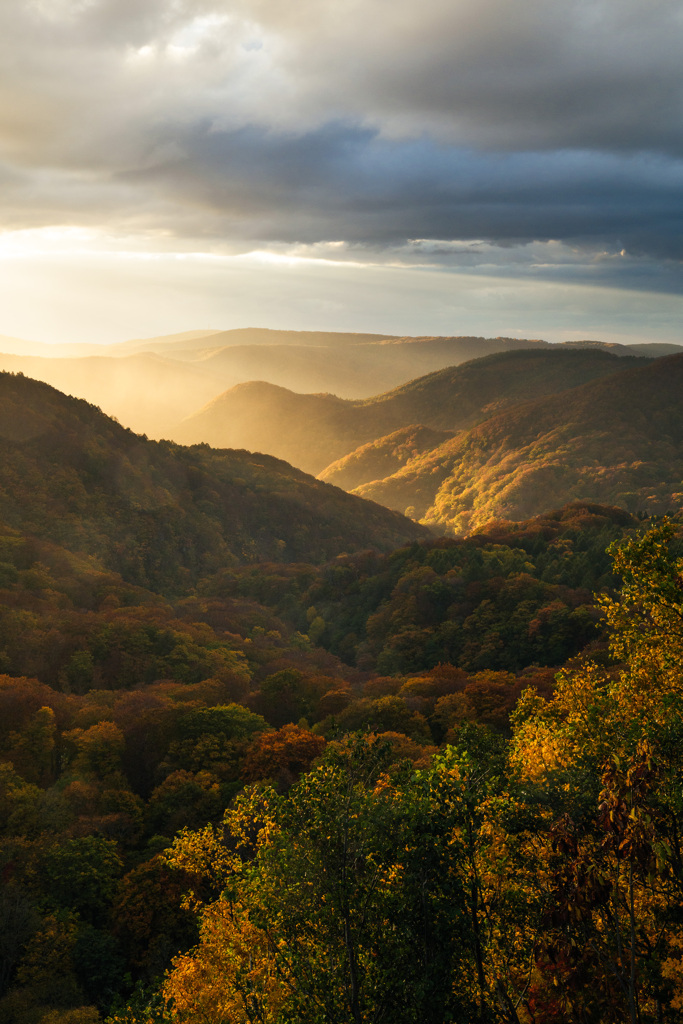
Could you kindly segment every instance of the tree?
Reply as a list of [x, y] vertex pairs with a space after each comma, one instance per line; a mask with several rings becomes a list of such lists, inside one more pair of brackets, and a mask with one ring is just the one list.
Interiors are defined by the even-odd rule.
[[247, 753], [242, 770], [242, 778], [248, 781], [257, 781], [263, 779], [271, 779], [286, 788], [303, 772], [307, 771], [322, 752], [326, 745], [324, 738], [293, 724], [287, 724], [280, 729], [263, 734], [256, 739]]
[[[381, 1019], [430, 1024], [459, 1019], [477, 1020], [469, 986], [471, 936], [458, 867], [460, 845], [453, 832], [447, 804], [434, 808], [435, 790], [426, 774], [388, 773], [388, 753], [382, 744], [357, 738], [328, 749], [322, 762], [281, 798], [271, 791], [252, 790], [225, 816], [226, 835], [235, 855], [222, 899], [204, 910], [203, 941], [194, 957], [179, 962], [165, 989], [178, 1003], [181, 975], [196, 985], [201, 969], [210, 972], [203, 984], [217, 987], [216, 972], [226, 971], [227, 986], [248, 1020], [295, 1020], [304, 1024], [353, 1024]], [[216, 949], [216, 931], [221, 921], [228, 922], [221, 932], [222, 952], [212, 960], [209, 947]], [[182, 1021], [199, 1021], [186, 998]], [[176, 843], [176, 855], [185, 853], [190, 836]], [[245, 960], [244, 948], [257, 949], [255, 961]], [[258, 998], [258, 1010], [248, 1017], [250, 1000]], [[277, 988], [269, 988], [274, 969], [279, 980]], [[249, 965], [256, 962], [259, 981], [255, 981]]]
[[102, 921], [108, 910], [117, 888], [117, 881], [121, 873], [122, 862], [117, 852], [115, 843], [98, 836], [88, 836], [81, 838], [71, 839], [49, 848], [40, 860], [40, 880], [46, 902], [56, 909], [67, 909], [80, 915], [85, 920], [97, 925]]
[[171, 868], [159, 854], [134, 868], [123, 877], [112, 909], [113, 930], [125, 951], [129, 962], [143, 977], [153, 978], [162, 974], [172, 956], [191, 945], [197, 937], [194, 917], [189, 908], [183, 905], [183, 896], [195, 879], [183, 871]]
[[5, 884], [0, 891], [0, 997], [4, 994], [24, 945], [30, 937], [39, 927], [40, 918], [28, 895], [20, 886]]
[[560, 675], [554, 697], [548, 704], [529, 693], [517, 709], [513, 759], [522, 779], [555, 795], [555, 807], [561, 812], [550, 833], [546, 880], [549, 901], [539, 959], [540, 988], [556, 992], [566, 1013], [578, 1020], [628, 1021], [632, 1024], [664, 1019], [672, 998], [668, 982], [683, 930], [673, 908], [683, 903], [683, 800], [680, 789], [683, 761], [683, 562], [676, 554], [674, 529], [666, 522], [611, 549], [615, 568], [624, 580], [620, 594], [601, 600], [611, 634], [610, 649], [619, 664], [609, 671], [590, 664]]
[[75, 772], [101, 780], [116, 779], [121, 778], [122, 758], [125, 747], [125, 738], [119, 727], [111, 721], [101, 721], [87, 729], [76, 728], [64, 734], [63, 740], [74, 748], [75, 754], [72, 767]]
[[180, 829], [187, 826], [196, 828], [208, 821], [219, 819], [227, 801], [222, 791], [218, 778], [209, 771], [190, 772], [178, 770], [171, 773], [151, 794], [147, 807], [147, 820], [150, 831], [171, 836]]
[[11, 733], [9, 737], [9, 756], [17, 770], [27, 781], [43, 785], [49, 783], [54, 778], [54, 757], [56, 726], [55, 712], [49, 707], [43, 707], [36, 711], [29, 722], [20, 733]]

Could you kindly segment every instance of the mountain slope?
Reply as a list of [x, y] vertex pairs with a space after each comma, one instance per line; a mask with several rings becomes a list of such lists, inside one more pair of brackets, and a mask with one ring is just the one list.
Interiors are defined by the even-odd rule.
[[366, 398], [395, 387], [410, 379], [473, 359], [504, 351], [551, 349], [547, 342], [505, 338], [493, 339], [461, 337], [445, 338], [390, 338], [356, 341], [353, 335], [319, 335], [321, 344], [283, 342], [278, 336], [287, 336], [287, 332], [270, 332], [274, 337], [271, 343], [259, 333], [259, 342], [216, 348], [216, 337], [200, 352], [174, 353], [175, 358], [189, 358], [200, 362], [228, 384], [262, 380], [299, 392], [330, 392], [348, 399]]
[[565, 348], [601, 351], [617, 356], [640, 355], [653, 358], [683, 350], [680, 346], [648, 343], [632, 346], [596, 341], [579, 341], [553, 345], [545, 341], [514, 338], [450, 337], [404, 337], [336, 332], [291, 331], [249, 328], [200, 334], [186, 342], [163, 338], [111, 347], [111, 355], [134, 345], [135, 351], [150, 351], [173, 359], [203, 364], [225, 388], [248, 381], [261, 380], [299, 392], [330, 392], [350, 400], [369, 397], [427, 373], [500, 352]]
[[542, 348], [495, 354], [435, 372], [402, 385], [392, 391], [365, 400], [347, 401], [332, 395], [302, 395], [261, 382], [240, 385], [223, 394], [178, 427], [172, 436], [184, 443], [206, 442], [216, 446], [232, 446], [264, 451], [285, 459], [309, 472], [321, 473], [328, 465], [362, 446], [410, 425], [419, 424], [439, 431], [462, 429], [490, 416], [493, 412], [525, 400], [562, 391], [592, 379], [618, 372], [624, 364], [602, 350]]
[[382, 507], [362, 501], [268, 456], [255, 456], [243, 451], [215, 451], [203, 445], [189, 450], [168, 442], [152, 442], [127, 430], [85, 402], [67, 397], [46, 385], [21, 376], [0, 375], [0, 522], [90, 556], [134, 583], [171, 588], [227, 564], [257, 559], [322, 561], [342, 552], [372, 547], [388, 549], [428, 534], [426, 530]]
[[347, 490], [352, 490], [360, 485], [390, 476], [416, 457], [426, 452], [432, 451], [452, 436], [452, 432], [434, 430], [422, 425], [410, 425], [360, 447], [353, 452], [331, 464], [319, 475], [319, 479], [332, 483]]
[[[138, 432], [185, 441], [182, 431], [175, 431], [179, 420], [192, 414], [227, 389], [259, 379], [298, 392], [330, 392], [354, 399], [396, 386], [427, 371], [495, 350], [504, 343], [485, 339], [387, 339], [377, 336], [251, 330], [230, 332], [194, 332], [109, 346], [53, 346], [8, 341], [8, 351], [0, 354], [0, 371], [19, 372], [100, 406], [107, 413]], [[349, 449], [343, 448], [322, 462], [319, 468]], [[229, 440], [217, 440], [218, 445], [232, 444]], [[513, 343], [518, 346], [546, 343]]]
[[250, 381], [236, 386], [218, 397], [175, 429], [174, 436], [182, 443], [208, 443], [215, 447], [236, 447], [265, 452], [287, 460], [308, 472], [314, 472], [364, 441], [367, 435], [367, 428], [361, 416], [359, 422], [353, 422], [356, 404], [329, 394], [300, 394], [263, 381]]
[[683, 503], [683, 355], [675, 355], [563, 392], [561, 403], [552, 397], [521, 404], [461, 433], [424, 456], [418, 456], [389, 478], [360, 486], [355, 492], [398, 509], [413, 506], [423, 521], [461, 535], [495, 518], [521, 520], [577, 499], [617, 505], [630, 511], [662, 512]]

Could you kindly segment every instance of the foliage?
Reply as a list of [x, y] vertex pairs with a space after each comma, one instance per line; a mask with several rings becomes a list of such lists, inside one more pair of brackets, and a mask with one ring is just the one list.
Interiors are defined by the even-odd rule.
[[[514, 1024], [674, 1021], [682, 1000], [681, 855], [681, 550], [675, 521], [638, 535], [635, 520], [619, 511], [581, 503], [524, 524], [497, 523], [468, 540], [430, 540], [383, 555], [374, 550], [341, 555], [322, 565], [274, 562], [249, 566], [194, 560], [194, 578], [160, 561], [153, 584], [120, 547], [121, 573], [102, 568], [111, 534], [104, 515], [99, 538], [80, 514], [69, 524], [54, 516], [59, 542], [8, 525], [0, 530], [0, 785], [0, 1022], [129, 1021], [270, 1020], [279, 1024], [373, 1019]], [[109, 466], [106, 444], [77, 469], [110, 509], [98, 461]], [[99, 416], [80, 405], [64, 441], [69, 458], [82, 451], [69, 431]], [[39, 463], [35, 436], [14, 442], [29, 475]], [[138, 444], [111, 425], [114, 447]], [[158, 543], [162, 558], [175, 557], [164, 533]], [[145, 487], [164, 479], [149, 463]], [[554, 670], [589, 644], [587, 656]], [[19, 497], [34, 484], [16, 479]], [[152, 530], [142, 560], [152, 558]], [[176, 457], [167, 448], [164, 473]]]
[[[365, 504], [272, 458], [239, 451], [211, 450], [206, 444], [187, 449], [167, 441], [153, 442], [124, 428], [87, 403], [64, 396], [48, 386], [20, 375], [0, 374], [0, 394], [5, 410], [14, 405], [24, 428], [4, 438], [0, 460], [0, 520], [10, 527], [65, 547], [92, 560], [96, 568], [119, 572], [128, 582], [168, 592], [184, 590], [199, 577], [226, 564], [264, 559], [323, 561], [345, 550], [376, 546], [386, 549], [426, 533], [422, 528], [378, 506]], [[45, 584], [38, 574], [31, 582], [38, 589]], [[74, 663], [75, 675], [88, 666]]]
[[413, 505], [415, 516], [428, 525], [458, 537], [485, 527], [493, 519], [523, 520], [575, 500], [589, 500], [618, 506], [634, 513], [662, 514], [681, 505], [683, 420], [680, 404], [683, 358], [677, 355], [642, 366], [619, 366], [620, 371], [566, 391], [560, 403], [552, 396], [525, 402], [503, 411], [494, 408], [490, 417], [425, 454], [417, 456], [390, 477], [356, 487], [355, 493], [399, 510]]
[[683, 865], [680, 852], [683, 703], [680, 668], [682, 649], [680, 622], [682, 561], [671, 551], [672, 527], [666, 522], [643, 536], [628, 541], [612, 551], [625, 585], [619, 598], [603, 602], [612, 632], [611, 650], [625, 660], [625, 668], [609, 674], [590, 665], [565, 675], [552, 702], [546, 706], [530, 698], [519, 709], [513, 759], [524, 778], [560, 788], [563, 813], [550, 833], [555, 860], [549, 875], [553, 908], [545, 918], [543, 947], [539, 951], [539, 995], [548, 984], [560, 990], [563, 1010], [579, 1020], [636, 1021], [661, 1020], [671, 997], [670, 981], [676, 982], [675, 951], [679, 945], [681, 922], [673, 910], [683, 898]]
[[[445, 865], [452, 839], [447, 827], [438, 834], [429, 823], [432, 798], [427, 777], [410, 785], [386, 774], [387, 754], [382, 744], [356, 740], [330, 750], [320, 766], [303, 778], [285, 800], [268, 791], [240, 802], [224, 823], [237, 846], [228, 890], [203, 916], [202, 942], [196, 955], [180, 959], [165, 989], [183, 1009], [180, 1020], [198, 1020], [196, 1001], [187, 992], [201, 972], [204, 989], [242, 1006], [240, 1019], [291, 1020], [316, 1022], [378, 1019], [384, 1016], [410, 1021], [446, 1021], [472, 1005], [466, 985], [453, 992], [452, 973], [458, 971], [468, 934], [466, 911], [458, 897], [462, 882]], [[216, 941], [223, 943], [221, 959], [216, 958]]]
[[274, 732], [267, 733], [256, 740], [246, 756], [242, 770], [242, 778], [248, 781], [270, 779], [285, 787], [303, 772], [307, 771], [321, 754], [326, 744], [323, 738], [307, 730], [295, 725], [289, 724]]
[[295, 574], [280, 568], [232, 570], [204, 583], [211, 593], [241, 593], [267, 604], [297, 628], [308, 628], [310, 620], [319, 623], [316, 642], [353, 665], [383, 673], [411, 673], [449, 662], [473, 672], [489, 669], [519, 671], [530, 664], [558, 666], [598, 637], [595, 626], [600, 618], [591, 594], [616, 583], [605, 548], [636, 522], [621, 510], [580, 503], [524, 524], [491, 524], [490, 532], [458, 541], [442, 539], [404, 548], [386, 556], [370, 554], [342, 557], [318, 570]]
[[[286, 363], [286, 381], [263, 382], [261, 363], [249, 373], [253, 379], [230, 389], [184, 423], [175, 437], [185, 442], [205, 441], [219, 448], [231, 447], [267, 452], [347, 489], [389, 475], [412, 455], [437, 446], [446, 435], [487, 419], [492, 414], [545, 395], [560, 393], [591, 380], [617, 373], [625, 364], [606, 351], [534, 345], [503, 339], [421, 339], [418, 345], [379, 346], [372, 352], [373, 368], [368, 377], [382, 387], [382, 377], [377, 378], [378, 358], [392, 360], [391, 381], [407, 381], [390, 391], [365, 399], [345, 400], [338, 398], [340, 359], [346, 364], [350, 353], [317, 350], [325, 358], [325, 380], [329, 382], [330, 359], [336, 368], [334, 385], [301, 387], [295, 382], [311, 378], [310, 365], [316, 349], [307, 349], [304, 364], [293, 374], [291, 360], [301, 361], [301, 352], [283, 347], [258, 350], [268, 354], [271, 370], [275, 350]], [[350, 369], [354, 380], [353, 391], [358, 395], [358, 362], [373, 349], [355, 345]], [[527, 351], [503, 351], [518, 345]], [[417, 377], [416, 373], [435, 368], [444, 367]], [[314, 393], [298, 394], [289, 387]], [[427, 354], [434, 345], [436, 358]]]

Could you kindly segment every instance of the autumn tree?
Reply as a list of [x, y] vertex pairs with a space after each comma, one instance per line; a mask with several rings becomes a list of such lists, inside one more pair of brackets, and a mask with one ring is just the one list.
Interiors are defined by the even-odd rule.
[[[354, 739], [329, 749], [320, 765], [303, 777], [285, 798], [253, 790], [226, 815], [225, 830], [235, 856], [221, 901], [209, 905], [203, 916], [204, 944], [198, 948], [194, 967], [184, 958], [170, 978], [166, 990], [187, 1007], [181, 1021], [198, 1021], [182, 991], [182, 977], [196, 985], [199, 961], [204, 964], [206, 986], [221, 986], [229, 976], [232, 995], [241, 999], [244, 1014], [251, 998], [259, 997], [259, 1020], [295, 1020], [304, 1024], [363, 1022], [386, 1019], [435, 1024], [452, 1019], [478, 1019], [469, 987], [471, 934], [458, 867], [461, 845], [452, 828], [447, 803], [434, 813], [435, 792], [427, 776], [390, 772], [388, 750], [380, 743]], [[260, 949], [256, 961], [262, 986], [257, 992], [242, 948]], [[216, 948], [216, 929], [222, 919], [223, 947], [218, 959], [209, 957], [207, 943]], [[188, 843], [196, 851], [190, 835], [176, 843], [176, 855], [187, 856]], [[274, 967], [279, 983], [276, 990], [269, 987]], [[225, 940], [240, 923], [238, 934], [225, 947]]]
[[523, 779], [555, 795], [555, 807], [561, 812], [551, 830], [547, 877], [549, 908], [539, 949], [539, 974], [573, 1020], [628, 1021], [631, 1024], [671, 1019], [670, 970], [681, 941], [682, 926], [672, 908], [683, 903], [683, 863], [680, 840], [683, 824], [680, 780], [683, 770], [683, 560], [676, 555], [674, 529], [667, 522], [612, 549], [614, 564], [623, 581], [620, 594], [602, 601], [611, 636], [610, 649], [618, 665], [608, 670], [590, 664], [560, 675], [554, 698], [548, 704], [527, 693], [518, 707], [513, 762]]
[[242, 778], [247, 781], [257, 781], [263, 779], [271, 779], [286, 788], [303, 772], [307, 771], [322, 752], [326, 745], [324, 738], [293, 724], [287, 724], [280, 729], [263, 734], [254, 741], [245, 758], [242, 770]]

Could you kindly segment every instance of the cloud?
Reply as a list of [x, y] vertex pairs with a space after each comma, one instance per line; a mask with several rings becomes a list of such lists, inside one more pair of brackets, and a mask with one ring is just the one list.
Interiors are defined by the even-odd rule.
[[245, 246], [271, 242], [302, 243], [340, 239], [354, 245], [393, 247], [419, 237], [438, 241], [480, 239], [508, 247], [534, 241], [563, 240], [591, 250], [679, 260], [683, 255], [683, 192], [680, 186], [683, 163], [651, 154], [629, 157], [580, 151], [492, 154], [436, 145], [432, 140], [385, 140], [372, 130], [334, 123], [304, 134], [285, 133], [250, 127], [220, 133], [205, 125], [159, 130], [145, 158], [134, 168], [115, 169], [103, 177], [89, 172], [26, 172], [5, 191], [5, 224], [28, 217], [35, 224], [52, 213], [57, 222], [109, 223], [192, 236], [208, 246], [229, 238]]
[[[0, 210], [8, 227], [77, 224], [186, 240], [188, 245], [306, 244], [339, 239], [391, 258], [412, 239], [481, 240], [500, 248], [513, 272], [532, 265], [509, 255], [530, 243], [557, 240], [578, 248], [584, 274], [595, 276], [597, 263], [610, 280], [671, 288], [675, 273], [645, 269], [643, 260], [678, 261], [683, 257], [683, 13], [678, 0], [352, 0], [299, 0], [294, 4], [247, 0], [4, 0], [0, 14], [0, 175], [4, 182]], [[454, 257], [435, 247], [430, 258], [449, 267]], [[634, 260], [627, 272], [613, 261], [622, 250]], [[538, 273], [577, 273], [558, 263]]]
[[295, 20], [284, 8], [264, 0], [257, 6], [266, 26], [274, 24], [285, 41], [281, 60], [291, 79], [299, 82], [302, 103], [318, 109], [361, 115], [396, 136], [427, 131], [447, 142], [510, 149], [580, 148], [647, 149], [681, 153], [680, 108], [683, 84], [680, 56], [683, 17], [678, 0], [561, 0], [516, 0], [433, 0], [343, 4], [313, 0], [298, 4]]
[[[299, 0], [294, 4], [275, 4], [270, 0], [31, 0], [4, 0], [2, 17], [4, 46], [12, 84], [31, 100], [26, 110], [40, 120], [39, 106], [54, 115], [61, 107], [68, 122], [76, 111], [101, 110], [106, 121], [121, 115], [131, 136], [149, 119], [207, 117], [220, 128], [252, 124], [306, 132], [332, 120], [362, 121], [395, 138], [427, 134], [445, 143], [500, 149], [594, 148], [630, 152], [644, 149], [681, 155], [681, 128], [683, 12], [677, 0], [458, 0]], [[24, 123], [31, 135], [32, 117]]]

